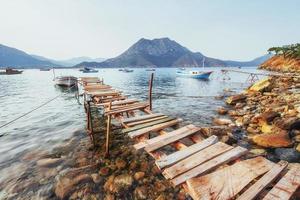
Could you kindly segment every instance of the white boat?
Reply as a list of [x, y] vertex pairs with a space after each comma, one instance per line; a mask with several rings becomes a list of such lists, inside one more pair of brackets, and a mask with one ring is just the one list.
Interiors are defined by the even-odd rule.
[[73, 76], [59, 76], [55, 78], [55, 84], [59, 86], [67, 87], [71, 87], [77, 84], [77, 78]]

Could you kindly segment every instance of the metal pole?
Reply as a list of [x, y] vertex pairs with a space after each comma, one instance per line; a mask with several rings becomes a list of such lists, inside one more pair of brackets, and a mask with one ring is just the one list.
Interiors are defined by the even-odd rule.
[[[105, 157], [108, 157], [109, 155], [109, 139], [110, 135], [111, 123], [111, 116], [112, 115], [108, 114], [107, 125], [106, 141], [106, 144], [105, 149], [106, 147]], [[108, 108], [108, 113], [111, 109], [111, 107], [112, 103], [110, 100]]]
[[153, 81], [154, 73], [151, 73], [151, 75], [149, 83], [149, 108], [151, 112], [152, 110], [152, 91]]

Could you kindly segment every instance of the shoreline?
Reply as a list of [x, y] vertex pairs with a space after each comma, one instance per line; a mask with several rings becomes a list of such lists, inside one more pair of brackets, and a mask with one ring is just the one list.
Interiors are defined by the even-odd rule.
[[[115, 130], [112, 135], [111, 159], [104, 159], [104, 135], [97, 138], [97, 148], [93, 149], [87, 136], [83, 130], [69, 140], [49, 153], [40, 155], [36, 162], [37, 152], [33, 152], [23, 155], [22, 159], [32, 163], [18, 179], [16, 185], [12, 185], [6, 195], [2, 192], [0, 196], [9, 199], [37, 198], [42, 199], [125, 199], [190, 199], [181, 187], [173, 188], [169, 182], [163, 178], [154, 163], [154, 159], [149, 156], [144, 151], [138, 152], [132, 148], [133, 140]], [[300, 89], [300, 79], [294, 80], [287, 78], [269, 79], [270, 84], [263, 82], [256, 87], [243, 93], [229, 97], [226, 101], [231, 105], [219, 109], [213, 122], [216, 126], [202, 128], [203, 136], [217, 135], [220, 140], [229, 144], [239, 145], [251, 149], [250, 157], [262, 155], [274, 161], [274, 148], [257, 146], [253, 141], [253, 136], [272, 135], [264, 131], [277, 130], [278, 114], [272, 113], [265, 114], [269, 109], [278, 108], [278, 112], [282, 110], [284, 119], [299, 116], [300, 111], [293, 105], [300, 105], [299, 97], [292, 89]], [[290, 143], [297, 136], [287, 139], [288, 129], [281, 129], [286, 131], [283, 138], [279, 133], [280, 141], [284, 141], [284, 148], [295, 149], [298, 142]], [[0, 185], [2, 191], [4, 191], [4, 185], [9, 187], [12, 182], [7, 182]], [[227, 120], [217, 118], [227, 113]], [[281, 99], [283, 95], [287, 105], [282, 105]], [[300, 162], [300, 156], [295, 161]], [[258, 101], [265, 102], [261, 105]], [[271, 102], [276, 104], [269, 104]]]

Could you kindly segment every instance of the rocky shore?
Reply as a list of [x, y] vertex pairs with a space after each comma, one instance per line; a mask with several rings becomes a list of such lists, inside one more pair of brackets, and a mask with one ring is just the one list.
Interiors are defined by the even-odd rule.
[[300, 59], [298, 58], [285, 57], [282, 55], [276, 55], [274, 56], [263, 63], [261, 64], [260, 68], [272, 71], [285, 72], [300, 72]]
[[253, 156], [262, 155], [273, 161], [285, 160], [289, 162], [300, 162], [300, 78], [295, 74], [290, 76], [272, 77], [259, 81], [240, 94], [229, 97], [226, 101], [229, 107], [223, 107], [218, 109], [219, 115], [226, 115], [230, 118], [220, 119], [221, 118], [214, 119], [214, 123], [218, 125], [226, 125], [221, 134], [227, 138], [227, 142], [234, 143], [247, 148], [251, 151], [248, 156]]
[[[164, 179], [151, 157], [143, 151], [138, 152], [132, 148], [133, 141], [118, 130], [112, 131], [111, 158], [104, 158], [104, 145], [105, 139], [104, 134], [97, 134], [97, 147], [93, 147], [84, 130], [75, 132], [74, 137], [50, 152], [32, 151], [21, 156], [18, 168], [22, 168], [22, 173], [16, 173], [8, 179], [0, 183], [0, 199], [80, 199], [89, 200], [104, 199], [108, 200], [127, 199], [154, 199], [158, 200], [169, 199], [191, 199], [181, 187], [173, 187], [168, 181]], [[227, 106], [221, 107], [217, 110], [218, 117], [214, 118], [212, 127], [201, 128], [202, 134], [207, 137], [215, 134], [222, 141], [234, 146], [239, 145], [251, 150], [247, 157], [253, 157], [262, 155], [273, 161], [285, 160], [291, 162], [300, 162], [300, 78], [295, 75], [266, 78], [256, 83], [240, 94], [232, 96], [226, 99]], [[95, 119], [94, 123], [99, 129], [103, 128], [101, 119]]]

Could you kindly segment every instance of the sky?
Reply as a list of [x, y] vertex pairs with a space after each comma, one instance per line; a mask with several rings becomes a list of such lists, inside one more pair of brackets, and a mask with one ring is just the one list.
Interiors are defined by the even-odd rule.
[[29, 53], [55, 59], [67, 59], [73, 57], [83, 56], [109, 58], [117, 56], [123, 52], [141, 38], [151, 39], [164, 37], [168, 37], [193, 51], [202, 53], [207, 56], [221, 59], [242, 60], [240, 61], [250, 60], [266, 53], [267, 49], [272, 46], [277, 46], [300, 42], [300, 0], [172, 0], [0, 0], [0, 44], [11, 46]]

